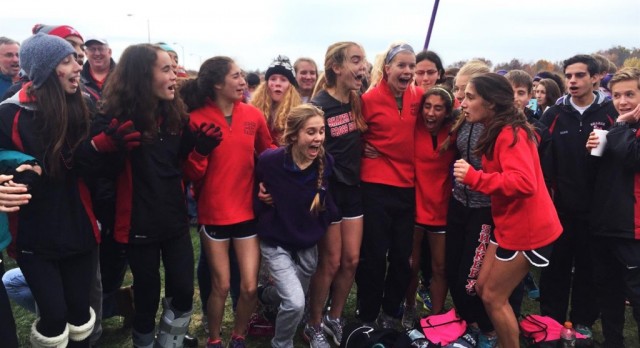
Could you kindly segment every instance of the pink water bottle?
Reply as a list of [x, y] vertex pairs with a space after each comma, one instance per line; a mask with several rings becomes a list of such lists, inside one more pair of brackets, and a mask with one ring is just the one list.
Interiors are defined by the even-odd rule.
[[570, 348], [575, 347], [576, 343], [576, 334], [571, 322], [567, 320], [564, 324], [564, 326], [561, 330], [560, 335], [561, 347], [564, 348]]

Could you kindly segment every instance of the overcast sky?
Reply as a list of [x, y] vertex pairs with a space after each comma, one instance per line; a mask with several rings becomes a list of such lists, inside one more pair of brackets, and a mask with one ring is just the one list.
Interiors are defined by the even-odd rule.
[[[37, 23], [74, 26], [85, 38], [94, 34], [108, 39], [116, 60], [128, 45], [147, 41], [148, 33], [152, 42], [164, 41], [174, 46], [183, 65], [194, 70], [207, 58], [217, 55], [229, 55], [245, 70], [266, 69], [273, 58], [280, 54], [288, 55], [292, 61], [301, 56], [310, 56], [322, 66], [327, 45], [339, 41], [355, 41], [363, 45], [370, 61], [395, 41], [406, 41], [418, 51], [423, 48], [434, 0], [214, 0], [204, 1], [184, 0], [172, 1], [172, 7], [156, 1], [115, 0], [64, 2], [46, 0], [4, 1], [0, 15], [0, 34], [21, 41], [30, 36], [32, 26]], [[526, 62], [542, 58], [559, 61], [577, 53], [588, 53], [618, 45], [640, 48], [640, 1], [636, 0], [481, 0], [441, 0], [429, 48], [437, 52], [447, 65], [456, 61], [485, 56], [495, 64], [517, 58]]]

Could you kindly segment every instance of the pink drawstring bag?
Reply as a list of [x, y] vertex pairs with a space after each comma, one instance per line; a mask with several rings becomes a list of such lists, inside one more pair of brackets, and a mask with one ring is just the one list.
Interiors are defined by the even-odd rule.
[[[519, 324], [522, 335], [535, 343], [552, 341], [556, 341], [560, 339], [560, 333], [563, 326], [552, 318], [547, 316], [531, 314], [526, 316]], [[576, 331], [576, 339], [586, 339], [587, 337]]]
[[445, 313], [437, 315], [431, 315], [421, 319], [420, 322], [424, 335], [430, 342], [444, 346], [445, 346], [455, 341], [463, 335], [466, 331], [467, 326], [465, 321], [458, 317], [454, 308]]

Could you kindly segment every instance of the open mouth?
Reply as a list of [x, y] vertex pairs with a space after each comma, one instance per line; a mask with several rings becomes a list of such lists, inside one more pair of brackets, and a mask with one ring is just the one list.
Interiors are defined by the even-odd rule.
[[308, 152], [311, 157], [314, 157], [318, 155], [320, 147], [319, 145], [310, 145], [309, 148]]
[[434, 128], [437, 124], [437, 119], [431, 118], [426, 118], [425, 120], [425, 124], [427, 128]]
[[175, 85], [177, 84], [173, 84], [169, 86], [168, 85], [168, 90], [174, 92], [175, 92], [177, 86]]
[[411, 83], [412, 79], [411, 77], [400, 77], [398, 80], [401, 87], [406, 88], [407, 88], [410, 83]]

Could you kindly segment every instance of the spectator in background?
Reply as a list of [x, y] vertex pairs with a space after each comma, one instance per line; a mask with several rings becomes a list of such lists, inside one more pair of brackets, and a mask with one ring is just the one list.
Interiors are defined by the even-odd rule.
[[550, 107], [554, 105], [558, 99], [562, 96], [562, 94], [559, 87], [555, 81], [549, 78], [545, 78], [540, 80], [538, 84], [535, 88], [535, 98], [536, 98], [539, 110], [543, 113]]
[[19, 57], [19, 52], [20, 46], [18, 42], [3, 36], [4, 37], [0, 37], [0, 96], [5, 94], [6, 90], [15, 82], [19, 79], [20, 66]]
[[84, 64], [81, 74], [82, 82], [86, 89], [89, 93], [93, 102], [97, 104], [100, 99], [104, 84], [111, 71], [115, 68], [116, 63], [112, 58], [112, 51], [108, 44], [107, 40], [103, 38], [93, 37], [89, 37], [85, 42], [87, 58], [88, 62]]
[[245, 96], [247, 104], [248, 103], [249, 103], [257, 87], [258, 87], [261, 82], [260, 77], [258, 74], [254, 73], [250, 73], [246, 74], [245, 78], [247, 85]]
[[302, 103], [301, 97], [297, 90], [297, 83], [293, 68], [288, 57], [280, 55], [271, 63], [265, 74], [265, 79], [258, 87], [252, 97], [251, 103], [259, 109], [265, 117], [269, 128], [273, 143], [280, 146], [286, 121], [286, 117], [292, 108]]
[[[640, 140], [637, 134], [640, 116], [640, 68], [623, 68], [612, 77], [610, 85], [613, 95], [613, 103], [620, 114], [606, 136], [607, 143], [602, 157], [594, 158], [597, 162], [596, 177], [594, 187], [594, 198], [591, 208], [591, 231], [594, 236], [590, 255], [594, 258], [594, 276], [596, 287], [596, 296], [601, 313], [602, 327], [606, 347], [624, 347], [623, 332], [625, 317], [625, 297], [631, 302], [633, 317], [640, 324], [640, 289], [637, 284], [640, 280], [640, 240], [636, 232], [640, 227], [634, 212], [638, 199], [637, 182], [639, 174], [637, 150], [640, 145]], [[602, 141], [592, 131], [586, 146], [590, 151]]]
[[61, 25], [57, 26], [53, 25], [36, 24], [32, 29], [32, 33], [35, 34], [40, 32], [61, 37], [70, 43], [74, 48], [76, 52], [76, 60], [81, 66], [84, 64], [85, 56], [85, 46], [84, 39], [78, 31], [72, 27], [67, 25]]
[[564, 232], [554, 245], [550, 260], [550, 265], [542, 270], [540, 280], [540, 310], [543, 315], [547, 315], [562, 323], [567, 319], [567, 310], [571, 308], [569, 318], [577, 332], [591, 337], [591, 327], [599, 315], [598, 308], [593, 305], [596, 301], [594, 291], [592, 256], [590, 252], [592, 237], [589, 232], [589, 219], [592, 193], [594, 188], [592, 167], [584, 148], [589, 134], [594, 128], [607, 129], [614, 123], [617, 113], [611, 102], [593, 89], [598, 71], [597, 61], [589, 55], [576, 55], [563, 62], [564, 73], [569, 85], [569, 94], [563, 97], [543, 114], [541, 122], [549, 128], [552, 137], [551, 152], [553, 170], [551, 179], [554, 190], [554, 201]]
[[303, 57], [297, 59], [294, 64], [294, 69], [296, 78], [298, 85], [298, 91], [301, 97], [303, 103], [307, 103], [310, 99], [312, 95], [313, 90], [315, 86], [318, 75], [317, 65], [314, 60], [310, 58]]

